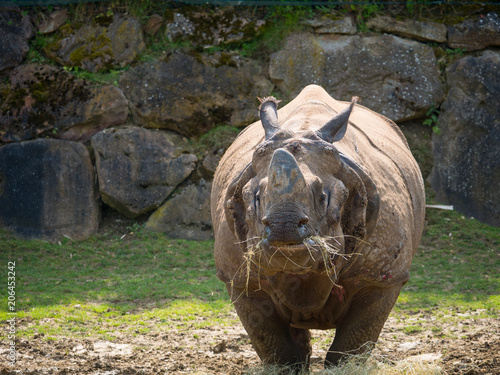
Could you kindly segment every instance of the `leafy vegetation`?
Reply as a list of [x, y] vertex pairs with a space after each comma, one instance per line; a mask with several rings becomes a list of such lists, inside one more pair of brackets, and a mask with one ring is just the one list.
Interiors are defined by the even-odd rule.
[[130, 67], [126, 67], [122, 69], [111, 69], [107, 71], [94, 73], [78, 67], [79, 66], [69, 67], [64, 66], [63, 69], [68, 72], [73, 74], [77, 78], [84, 79], [97, 85], [106, 85], [111, 84], [118, 87], [118, 81], [122, 72], [126, 71]]
[[34, 39], [30, 43], [30, 49], [27, 56], [27, 61], [35, 63], [46, 63], [51, 61], [45, 56], [44, 49], [48, 47], [48, 46], [54, 42], [55, 36], [48, 36], [37, 33]]
[[426, 113], [427, 119], [423, 121], [423, 125], [426, 125], [430, 127], [435, 134], [440, 134], [439, 122], [438, 117], [440, 112], [436, 107], [435, 105], [432, 105], [428, 110]]

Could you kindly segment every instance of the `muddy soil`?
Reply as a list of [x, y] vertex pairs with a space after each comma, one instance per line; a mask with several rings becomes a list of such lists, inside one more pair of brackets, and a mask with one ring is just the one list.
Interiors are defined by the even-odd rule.
[[[162, 374], [241, 374], [260, 365], [260, 361], [252, 348], [247, 335], [241, 325], [211, 327], [203, 329], [185, 328], [167, 331], [154, 322], [150, 323], [151, 333], [122, 336], [118, 333], [114, 341], [62, 338], [53, 340], [37, 335], [29, 339], [20, 338], [16, 346], [18, 358], [15, 368], [9, 367], [5, 361], [8, 348], [5, 342], [0, 343], [0, 375], [9, 374], [81, 374], [104, 375]], [[403, 360], [432, 362], [441, 369], [443, 374], [487, 374], [500, 375], [500, 319], [476, 319], [477, 311], [467, 315], [455, 313], [448, 323], [438, 323], [428, 311], [405, 318], [390, 316], [384, 328], [378, 343], [371, 356], [377, 360], [397, 362]], [[314, 345], [312, 373], [320, 372], [332, 332], [313, 331]], [[411, 325], [416, 322], [417, 332], [408, 332], [407, 327]], [[29, 325], [29, 321], [21, 320], [18, 326]]]

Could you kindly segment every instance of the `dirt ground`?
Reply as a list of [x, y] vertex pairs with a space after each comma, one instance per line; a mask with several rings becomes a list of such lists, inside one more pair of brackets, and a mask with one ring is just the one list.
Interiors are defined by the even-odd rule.
[[[246, 333], [241, 325], [226, 327], [217, 326], [204, 329], [185, 328], [181, 330], [161, 331], [154, 321], [149, 323], [152, 333], [118, 338], [112, 342], [65, 338], [50, 340], [38, 335], [29, 339], [20, 339], [16, 346], [18, 357], [15, 370], [10, 367], [5, 362], [7, 348], [6, 342], [0, 343], [0, 374], [82, 374], [105, 375], [163, 374], [242, 374], [260, 364]], [[427, 312], [401, 319], [390, 316], [383, 330], [377, 346], [372, 355], [376, 360], [396, 363], [402, 360], [430, 361], [439, 366], [444, 374], [500, 374], [500, 319], [483, 319], [475, 318], [476, 313], [464, 314], [454, 313], [461, 319], [449, 319], [450, 323], [439, 323]], [[312, 373], [319, 372], [333, 332], [313, 331], [314, 345]], [[413, 320], [422, 329], [411, 334], [404, 331], [405, 326], [411, 325]], [[29, 320], [25, 319], [18, 322], [18, 326], [29, 325]]]

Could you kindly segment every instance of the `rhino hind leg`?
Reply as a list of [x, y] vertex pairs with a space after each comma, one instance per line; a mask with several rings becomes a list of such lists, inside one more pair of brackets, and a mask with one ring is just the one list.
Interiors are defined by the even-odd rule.
[[338, 325], [336, 331], [334, 340], [327, 354], [325, 362], [326, 367], [338, 365], [342, 361], [346, 360], [353, 356], [364, 353], [372, 348], [378, 339], [379, 335], [392, 308], [398, 297], [401, 287], [400, 285], [389, 289], [381, 289], [373, 290], [373, 288], [365, 293], [361, 293], [352, 303], [344, 318]]
[[[312, 348], [310, 342], [310, 335], [309, 330], [293, 328], [277, 314], [272, 302], [263, 296], [247, 296], [243, 290], [233, 302], [239, 317], [248, 334], [254, 348], [264, 364], [279, 365], [290, 366], [296, 374], [308, 368]], [[233, 296], [236, 290], [233, 290]]]

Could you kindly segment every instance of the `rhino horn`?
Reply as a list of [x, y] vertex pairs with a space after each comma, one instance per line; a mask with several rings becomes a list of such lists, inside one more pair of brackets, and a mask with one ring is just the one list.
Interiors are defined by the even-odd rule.
[[279, 148], [274, 153], [269, 168], [268, 179], [268, 189], [270, 190], [272, 198], [282, 197], [299, 191], [307, 187], [306, 181], [293, 155], [285, 149]]
[[341, 140], [345, 134], [347, 128], [348, 120], [354, 106], [358, 101], [358, 97], [353, 97], [349, 107], [345, 109], [315, 132], [317, 135], [324, 140], [331, 143]]
[[267, 97], [263, 99], [258, 98], [261, 103], [259, 109], [261, 122], [265, 131], [265, 139], [268, 140], [279, 130], [279, 126], [277, 112], [277, 106], [281, 101], [273, 97]]
[[262, 223], [266, 226], [266, 243], [270, 245], [291, 244], [301, 243], [305, 237], [309, 236], [309, 232], [300, 229], [309, 219], [305, 213], [300, 210], [298, 202], [301, 202], [308, 187], [305, 179], [293, 155], [284, 149], [277, 149], [274, 153], [269, 167], [268, 184], [265, 197], [267, 209], [265, 215], [262, 219]]

